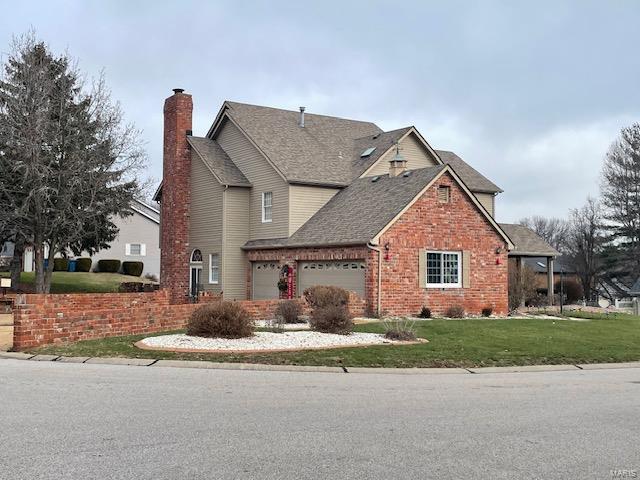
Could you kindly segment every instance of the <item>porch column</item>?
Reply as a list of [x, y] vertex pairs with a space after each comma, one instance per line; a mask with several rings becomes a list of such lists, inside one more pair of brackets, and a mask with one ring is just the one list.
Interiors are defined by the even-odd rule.
[[549, 306], [553, 306], [554, 286], [554, 257], [547, 257], [547, 278], [548, 298], [548, 302]]
[[[516, 277], [519, 283], [521, 288], [524, 281], [523, 276], [523, 264], [522, 257], [519, 256], [515, 258], [517, 276], [516, 274]], [[520, 304], [521, 307], [525, 307], [525, 299], [523, 294]]]

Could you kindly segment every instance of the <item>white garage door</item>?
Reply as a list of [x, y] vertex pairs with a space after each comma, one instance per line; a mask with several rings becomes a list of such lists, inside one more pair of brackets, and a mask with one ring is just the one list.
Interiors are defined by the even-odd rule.
[[279, 293], [277, 285], [280, 274], [280, 268], [277, 262], [253, 262], [252, 269], [253, 299], [257, 300], [262, 299], [275, 299], [279, 298]]
[[337, 286], [356, 293], [360, 296], [364, 298], [365, 270], [365, 265], [364, 261], [327, 261], [323, 262], [300, 262], [298, 269], [298, 291], [301, 296], [306, 288], [317, 285], [326, 285]]

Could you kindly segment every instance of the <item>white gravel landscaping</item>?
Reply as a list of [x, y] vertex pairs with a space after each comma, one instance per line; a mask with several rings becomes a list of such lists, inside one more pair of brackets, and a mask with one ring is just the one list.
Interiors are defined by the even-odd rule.
[[[310, 326], [308, 323], [302, 322], [301, 323], [283, 324], [281, 325], [284, 330], [309, 330]], [[269, 328], [274, 326], [271, 321], [265, 320], [255, 320], [254, 325], [259, 328]]]
[[382, 334], [370, 333], [354, 333], [347, 335], [328, 334], [310, 331], [293, 331], [284, 333], [257, 332], [252, 337], [236, 339], [209, 338], [190, 336], [183, 334], [178, 334], [149, 337], [135, 343], [139, 348], [152, 349], [175, 350], [238, 352], [277, 351], [340, 347], [349, 347], [367, 345], [400, 344], [407, 343], [388, 340]]

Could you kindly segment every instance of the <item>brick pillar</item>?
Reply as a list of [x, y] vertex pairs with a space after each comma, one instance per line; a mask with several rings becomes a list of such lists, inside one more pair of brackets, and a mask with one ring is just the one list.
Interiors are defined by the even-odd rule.
[[164, 109], [164, 140], [163, 163], [163, 180], [161, 200], [161, 259], [160, 278], [161, 288], [168, 290], [171, 303], [181, 303], [186, 301], [189, 285], [189, 263], [190, 259], [189, 236], [191, 155], [186, 136], [191, 134], [192, 124], [192, 97], [179, 89], [175, 89], [174, 94], [165, 100]]

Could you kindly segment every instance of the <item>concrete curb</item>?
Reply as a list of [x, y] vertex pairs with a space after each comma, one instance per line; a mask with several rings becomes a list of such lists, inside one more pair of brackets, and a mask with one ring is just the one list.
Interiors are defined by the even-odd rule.
[[345, 367], [282, 365], [254, 364], [244, 363], [223, 363], [203, 361], [177, 360], [167, 360], [113, 357], [108, 358], [96, 357], [69, 357], [53, 355], [36, 355], [19, 352], [0, 352], [0, 359], [43, 361], [66, 363], [84, 363], [96, 365], [119, 365], [132, 366], [226, 370], [293, 372], [340, 373], [375, 374], [427, 375], [434, 374], [466, 374], [511, 373], [593, 370], [640, 368], [640, 362], [630, 362], [570, 365], [538, 365], [501, 367], [445, 368], [407, 368]]

